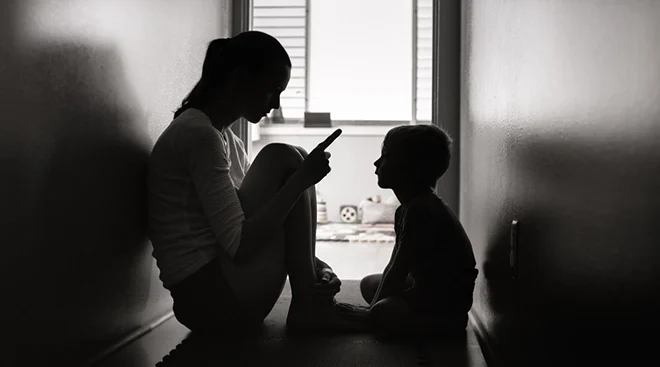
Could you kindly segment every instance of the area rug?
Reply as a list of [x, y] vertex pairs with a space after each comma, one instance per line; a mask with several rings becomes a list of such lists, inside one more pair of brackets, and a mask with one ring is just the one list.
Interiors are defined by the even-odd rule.
[[317, 233], [316, 237], [317, 241], [339, 242], [374, 243], [394, 243], [395, 239], [395, 233], [393, 224], [359, 224], [337, 223], [330, 223], [326, 224], [319, 224], [317, 227]]

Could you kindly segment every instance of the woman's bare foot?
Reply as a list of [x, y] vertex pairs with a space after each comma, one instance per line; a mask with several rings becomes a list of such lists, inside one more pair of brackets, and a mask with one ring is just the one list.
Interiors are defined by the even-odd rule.
[[315, 299], [309, 300], [296, 300], [295, 297], [292, 301], [287, 318], [287, 329], [291, 332], [360, 332], [368, 330], [365, 322], [351, 317], [346, 314], [334, 299], [322, 300]]

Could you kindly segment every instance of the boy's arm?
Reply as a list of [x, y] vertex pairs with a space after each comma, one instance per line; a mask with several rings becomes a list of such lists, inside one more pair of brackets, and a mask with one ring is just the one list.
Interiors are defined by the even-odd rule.
[[402, 231], [398, 245], [393, 253], [391, 262], [386, 269], [378, 289], [371, 305], [389, 296], [395, 295], [404, 291], [404, 285], [407, 277], [412, 269], [419, 250], [427, 245], [427, 243], [433, 240], [431, 236], [434, 224], [429, 210], [421, 206], [411, 206], [408, 210], [404, 219]]
[[404, 285], [411, 268], [411, 251], [404, 246], [398, 246], [393, 253], [390, 262], [386, 268], [375, 295], [371, 303], [372, 306], [379, 301], [389, 296], [398, 294], [404, 291]]

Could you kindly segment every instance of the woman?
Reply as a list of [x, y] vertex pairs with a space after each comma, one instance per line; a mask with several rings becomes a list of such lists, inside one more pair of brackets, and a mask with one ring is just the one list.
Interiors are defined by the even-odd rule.
[[229, 127], [241, 117], [256, 124], [272, 109], [279, 108], [279, 98], [290, 80], [291, 62], [281, 43], [265, 33], [250, 31], [229, 39], [216, 39], [210, 43], [204, 62], [201, 78], [176, 112], [173, 120], [156, 142], [149, 162], [149, 229], [161, 280], [174, 299], [174, 312], [177, 319], [191, 330], [222, 330], [235, 332], [256, 329], [269, 313], [280, 296], [288, 274], [294, 295], [287, 319], [288, 328], [298, 331], [342, 326], [333, 297], [339, 291], [340, 281], [327, 264], [315, 257], [316, 200], [314, 187], [329, 171], [329, 153], [324, 151], [341, 132], [337, 131], [308, 155], [304, 150], [284, 144], [271, 144], [263, 148], [250, 166], [243, 145]]

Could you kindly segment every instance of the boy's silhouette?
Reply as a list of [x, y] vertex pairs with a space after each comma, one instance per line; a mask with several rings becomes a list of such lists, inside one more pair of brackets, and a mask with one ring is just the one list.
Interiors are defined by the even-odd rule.
[[449, 207], [433, 192], [437, 182], [449, 167], [451, 139], [443, 130], [433, 125], [407, 125], [394, 128], [388, 132], [383, 143], [381, 156], [375, 163], [379, 187], [392, 189], [402, 205], [397, 209], [395, 216], [396, 241], [390, 261], [382, 274], [369, 275], [362, 280], [361, 289], [363, 296], [370, 306], [364, 309], [357, 307], [350, 311], [367, 318], [376, 331], [387, 334], [430, 333], [463, 333], [467, 325], [467, 314], [471, 307], [475, 280], [478, 272], [471, 244], [459, 220]]

